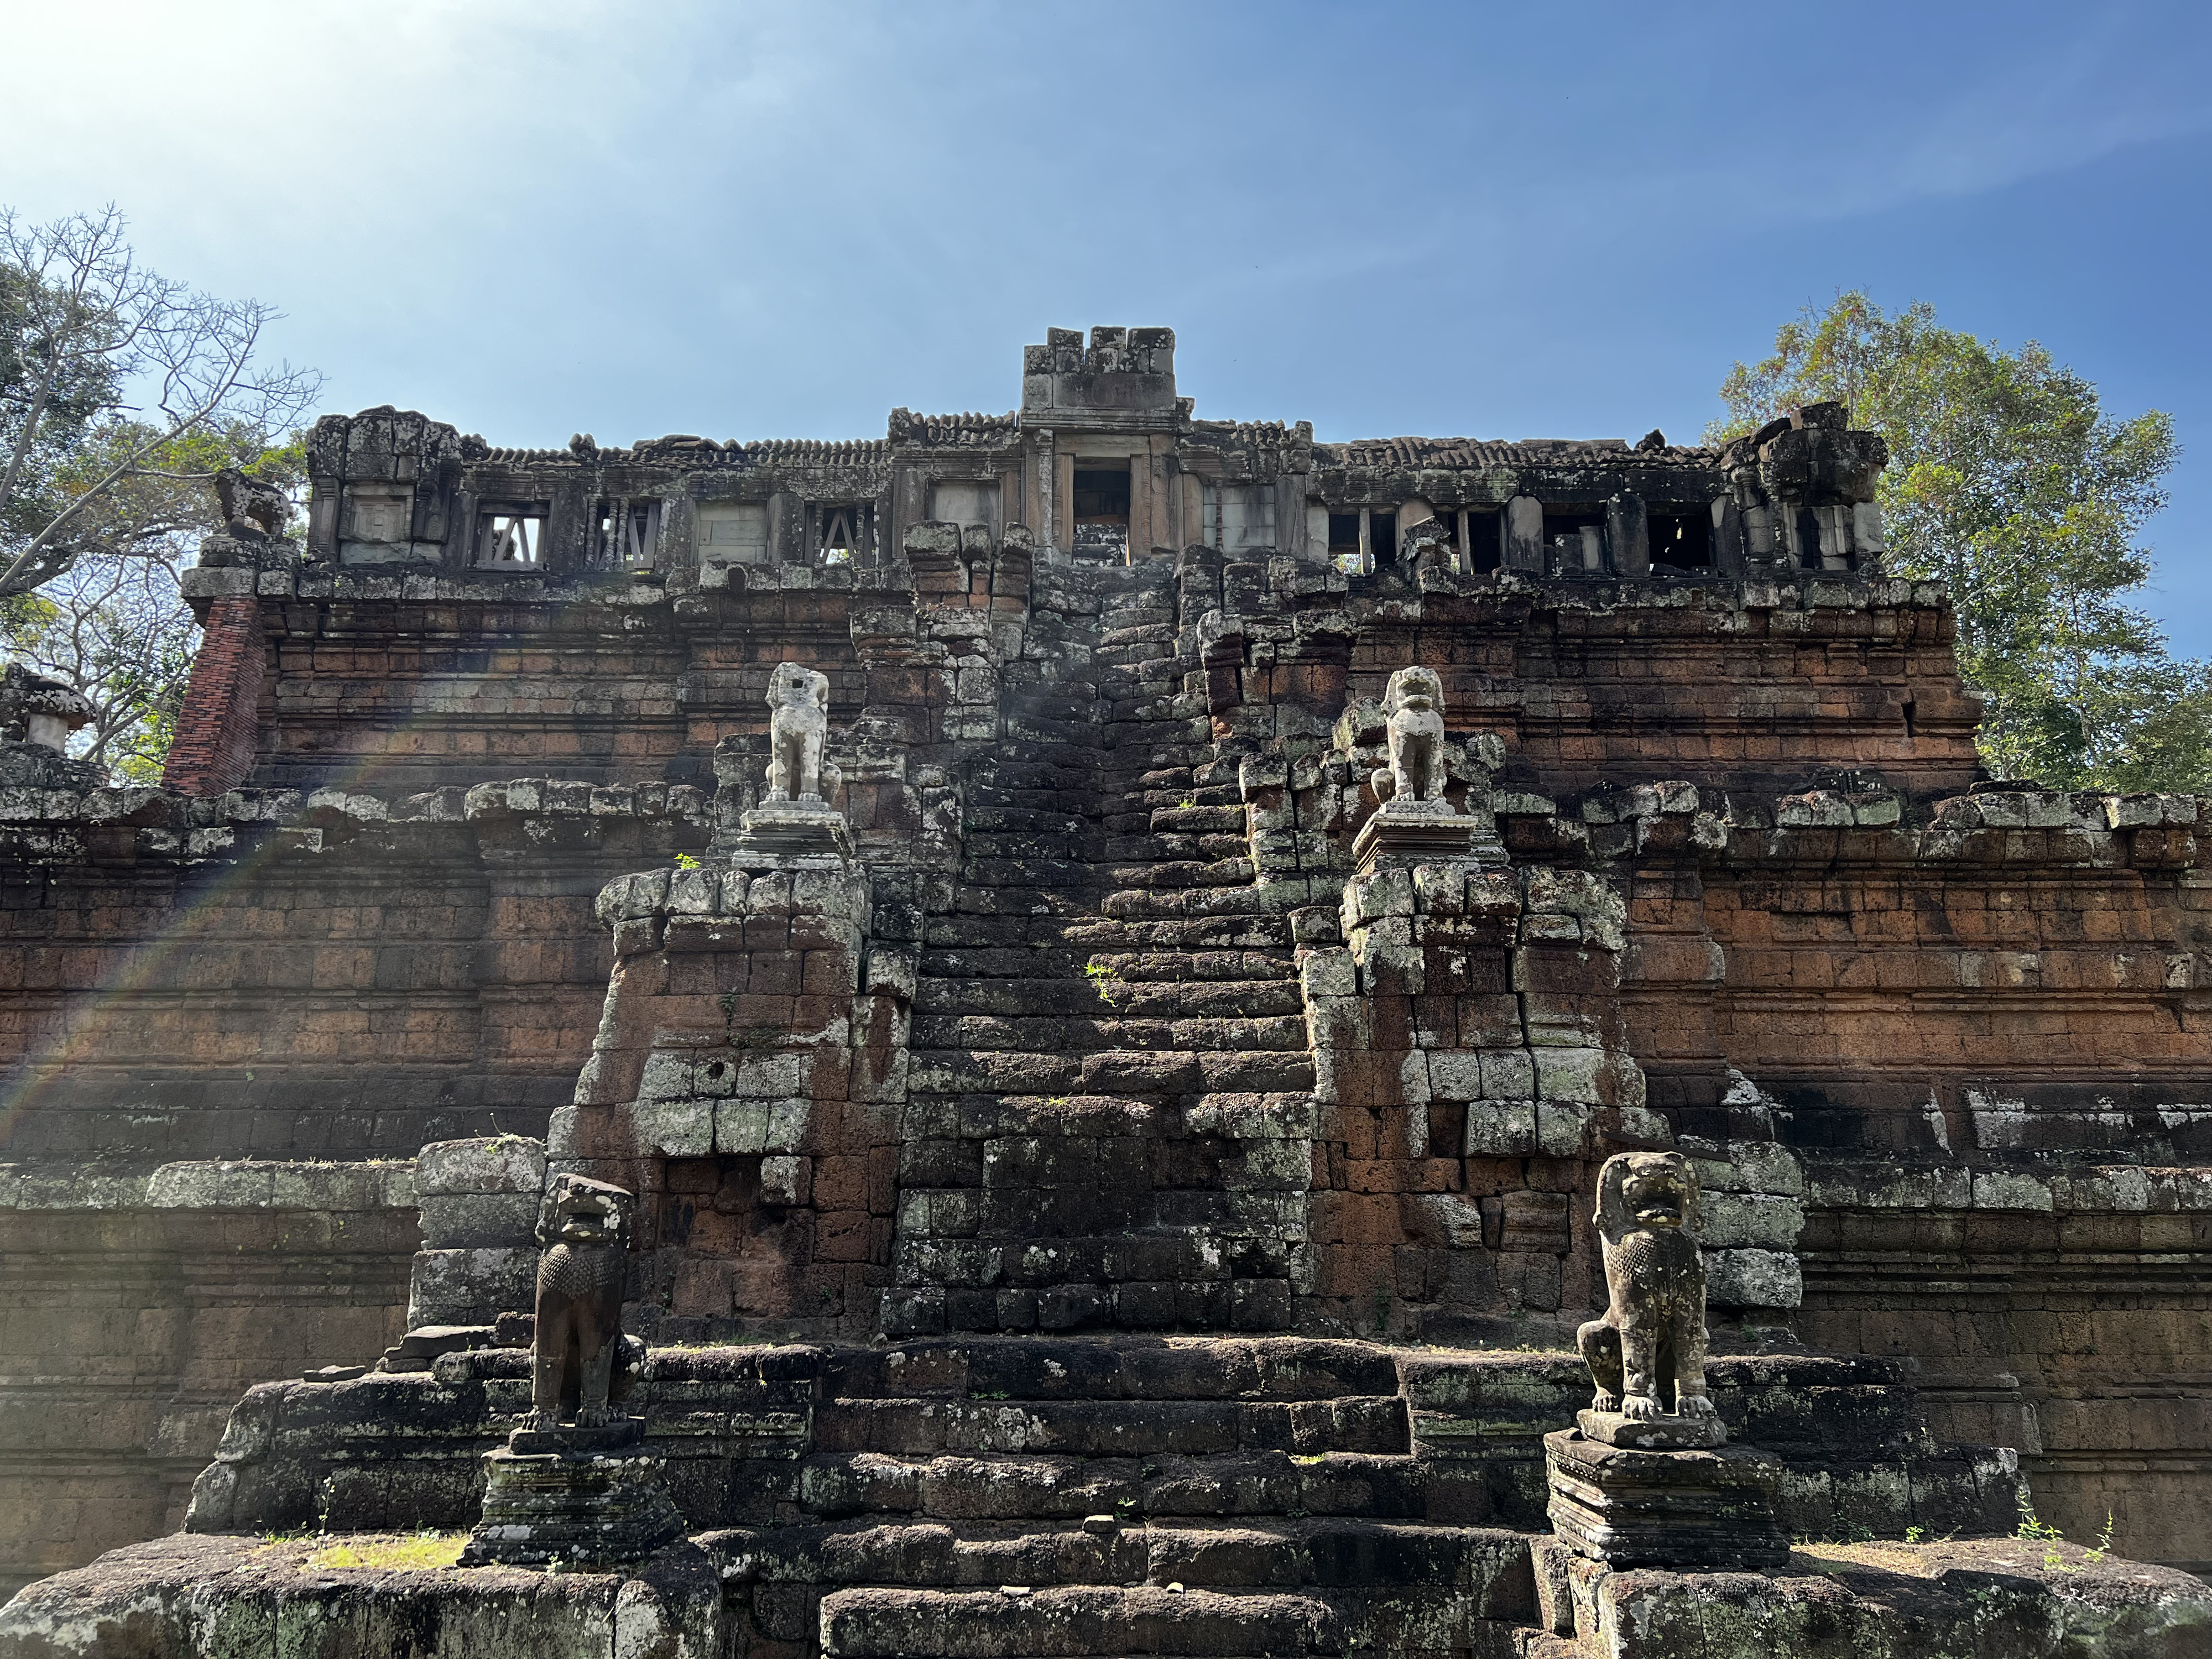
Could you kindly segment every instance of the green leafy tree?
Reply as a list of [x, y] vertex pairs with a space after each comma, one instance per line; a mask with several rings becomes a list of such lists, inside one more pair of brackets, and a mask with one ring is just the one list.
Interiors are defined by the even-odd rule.
[[35, 227], [0, 208], [0, 599], [35, 590], [91, 557], [165, 556], [188, 515], [179, 485], [204, 490], [217, 467], [257, 458], [270, 435], [293, 428], [320, 390], [318, 374], [265, 359], [261, 337], [278, 313], [260, 301], [221, 300], [145, 269], [126, 244], [125, 220], [112, 207]]
[[263, 359], [260, 336], [276, 313], [259, 302], [222, 301], [143, 269], [125, 243], [122, 217], [112, 209], [33, 227], [0, 209], [0, 645], [32, 667], [64, 681], [92, 702], [96, 715], [72, 748], [130, 781], [158, 780], [198, 642], [198, 628], [179, 591], [177, 575], [219, 518], [210, 485], [220, 469], [236, 465], [297, 495], [304, 481], [304, 436], [294, 425], [319, 389], [319, 376]]
[[1783, 325], [1768, 358], [1733, 366], [1720, 391], [1729, 414], [1706, 434], [1723, 441], [1801, 404], [1836, 398], [1887, 440], [1893, 459], [1877, 489], [1888, 531], [1887, 569], [1894, 574], [1945, 581], [1954, 600], [1961, 675], [1989, 700], [1978, 739], [1984, 761], [1997, 776], [2036, 779], [2063, 787], [2212, 789], [2212, 672], [2203, 662], [2173, 658], [2155, 621], [2132, 602], [2152, 571], [2141, 530], [2167, 501], [2163, 482], [2179, 453], [2170, 416], [2154, 410], [2122, 421], [2102, 410], [2095, 386], [2031, 341], [2014, 352], [1941, 325], [1925, 303], [1888, 314], [1856, 290]]

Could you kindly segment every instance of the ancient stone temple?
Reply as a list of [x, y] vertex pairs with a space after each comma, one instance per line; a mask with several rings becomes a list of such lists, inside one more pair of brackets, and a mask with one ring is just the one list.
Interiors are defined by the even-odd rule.
[[[2059, 794], [1983, 775], [1942, 589], [1884, 575], [1878, 438], [1820, 404], [1720, 449], [1615, 441], [1315, 440], [1310, 426], [1207, 421], [1177, 393], [1169, 331], [1099, 329], [1028, 348], [1014, 413], [891, 416], [884, 439], [505, 448], [391, 407], [317, 424], [305, 539], [239, 480], [187, 585], [206, 632], [163, 788], [102, 788], [61, 754], [73, 710], [47, 686], [0, 687], [1, 1007], [5, 1012], [0, 1571], [27, 1589], [0, 1616], [0, 1655], [614, 1650], [782, 1659], [936, 1655], [2201, 1653], [2211, 1642], [2212, 1463], [2212, 807], [2191, 797]], [[357, 1534], [473, 1534], [465, 1567], [385, 1563]]]

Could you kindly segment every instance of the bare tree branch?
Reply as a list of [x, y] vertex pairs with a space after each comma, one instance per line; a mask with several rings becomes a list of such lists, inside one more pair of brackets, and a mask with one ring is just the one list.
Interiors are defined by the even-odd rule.
[[298, 422], [321, 388], [318, 374], [258, 356], [264, 332], [280, 314], [262, 301], [222, 300], [143, 268], [127, 245], [124, 217], [112, 206], [35, 227], [0, 209], [0, 437], [8, 458], [0, 478], [0, 599], [29, 592], [63, 576], [88, 556], [166, 557], [167, 520], [112, 511], [112, 503], [138, 480], [207, 478], [213, 472], [177, 465], [180, 447], [214, 433], [240, 432], [255, 450]]

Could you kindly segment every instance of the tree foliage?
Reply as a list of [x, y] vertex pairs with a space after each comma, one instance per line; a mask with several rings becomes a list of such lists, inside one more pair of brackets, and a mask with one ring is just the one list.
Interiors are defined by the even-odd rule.
[[264, 359], [260, 337], [278, 313], [260, 301], [222, 300], [144, 269], [125, 240], [125, 220], [112, 207], [35, 227], [0, 209], [0, 598], [27, 592], [65, 574], [85, 559], [165, 556], [219, 466], [257, 462], [270, 435], [294, 427], [320, 389], [319, 375]]
[[95, 716], [72, 748], [131, 781], [157, 781], [197, 647], [198, 631], [176, 580], [203, 535], [220, 527], [210, 483], [222, 467], [238, 466], [296, 494], [304, 480], [304, 435], [293, 426], [320, 388], [316, 374], [260, 360], [260, 336], [276, 313], [260, 302], [222, 301], [144, 270], [125, 241], [123, 220], [112, 208], [33, 228], [0, 209], [0, 644], [31, 667], [64, 681], [94, 703]]
[[1893, 574], [1946, 581], [1956, 611], [1961, 674], [1987, 698], [1979, 747], [1994, 774], [2071, 787], [2212, 789], [2212, 672], [2203, 662], [2173, 659], [2154, 620], [2131, 602], [2152, 571], [2141, 531], [2167, 501], [2163, 482], [2179, 454], [2171, 417], [2154, 410], [2122, 421], [2102, 410], [2095, 386], [2031, 341], [2014, 352], [1941, 325], [1925, 303], [1888, 314], [1856, 290], [1783, 325], [1766, 359], [1733, 366], [1720, 391], [1729, 415], [1708, 430], [1711, 440], [1731, 438], [1800, 404], [1836, 398], [1887, 440], [1893, 459], [1879, 485]]

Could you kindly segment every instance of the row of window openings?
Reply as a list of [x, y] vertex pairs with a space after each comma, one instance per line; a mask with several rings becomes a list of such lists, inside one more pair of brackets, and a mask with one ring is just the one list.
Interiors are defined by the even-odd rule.
[[[661, 504], [617, 502], [599, 502], [592, 516], [587, 567], [610, 570], [648, 568], [653, 562], [661, 522]], [[514, 571], [543, 569], [547, 512], [544, 509], [494, 507], [480, 512], [475, 563], [480, 568]], [[765, 562], [769, 556], [768, 514], [764, 506], [744, 505], [700, 512], [698, 539], [702, 558], [738, 562]], [[809, 509], [809, 530], [815, 555], [826, 564], [850, 563], [864, 548], [873, 515], [868, 504], [819, 506]]]
[[[595, 519], [590, 564], [599, 569], [649, 567], [659, 535], [660, 506], [603, 503]], [[1358, 574], [1371, 571], [1379, 560], [1395, 561], [1399, 514], [1392, 510], [1361, 509], [1328, 514], [1329, 557], [1341, 568]], [[477, 565], [490, 569], [527, 570], [543, 568], [544, 512], [491, 509], [482, 514]], [[1494, 512], [1447, 509], [1435, 514], [1449, 539], [1451, 568], [1462, 574], [1492, 573], [1502, 566], [1503, 514]], [[757, 563], [767, 559], [768, 530], [765, 507], [741, 507], [701, 514], [701, 556]], [[1544, 514], [1544, 536], [1554, 572], [1600, 572], [1607, 567], [1603, 514], [1562, 513]], [[1650, 514], [1646, 520], [1652, 565], [1686, 570], [1710, 569], [1712, 561], [1711, 530], [1704, 514]], [[1208, 490], [1206, 531], [1216, 548], [1273, 546], [1273, 514]], [[849, 562], [860, 550], [866, 507], [818, 508], [815, 527], [816, 553], [828, 563]], [[1127, 475], [1123, 473], [1119, 517], [1096, 510], [1097, 501], [1114, 502], [1112, 494], [1077, 492], [1078, 550], [1104, 551], [1115, 526], [1122, 532], [1115, 550], [1126, 550]], [[1796, 515], [1800, 561], [1805, 568], [1820, 568], [1822, 562], [1822, 537], [1817, 514], [1807, 508]], [[1272, 491], [1259, 503], [1272, 509]]]
[[[1329, 513], [1328, 557], [1349, 574], [1369, 574], [1380, 563], [1396, 562], [1400, 515], [1394, 510], [1361, 509]], [[1606, 569], [1607, 545], [1603, 512], [1563, 511], [1544, 514], [1542, 534], [1553, 572], [1595, 572]], [[1443, 509], [1432, 515], [1447, 533], [1449, 568], [1462, 574], [1486, 574], [1503, 565], [1504, 515], [1499, 511]], [[1707, 512], [1693, 508], [1680, 512], [1653, 512], [1647, 516], [1648, 544], [1653, 566], [1687, 571], [1712, 568], [1711, 533]]]

